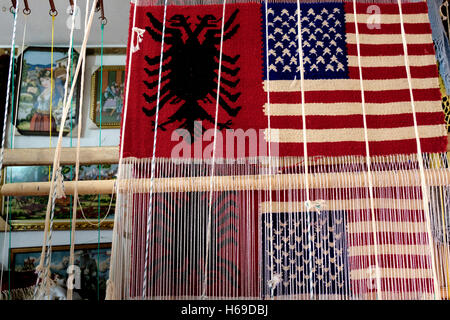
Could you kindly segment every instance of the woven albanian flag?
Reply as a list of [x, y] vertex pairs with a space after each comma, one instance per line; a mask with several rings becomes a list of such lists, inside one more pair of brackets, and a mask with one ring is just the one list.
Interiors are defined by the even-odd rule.
[[[371, 16], [371, 4], [358, 4], [356, 17], [351, 3], [303, 3], [299, 16], [296, 3], [269, 3], [266, 8], [264, 3], [236, 3], [226, 5], [224, 18], [222, 5], [168, 6], [164, 22], [164, 6], [137, 6], [135, 28], [130, 27], [130, 34], [131, 80], [124, 127], [124, 156], [147, 157], [152, 156], [154, 136], [157, 125], [156, 156], [164, 157], [208, 158], [212, 156], [214, 135], [216, 140], [216, 158], [235, 158], [268, 154], [267, 143], [271, 142], [271, 156], [297, 156], [303, 153], [303, 126], [302, 121], [299, 40], [298, 29], [302, 32], [306, 126], [306, 139], [310, 155], [365, 155], [365, 144], [361, 93], [363, 89], [370, 150], [373, 155], [416, 152], [416, 145], [409, 83], [405, 63], [398, 4], [377, 4], [378, 16]], [[446, 136], [430, 26], [428, 20], [426, 2], [402, 4], [414, 102], [419, 134], [424, 152], [441, 152], [445, 150]], [[360, 84], [359, 59], [361, 64], [363, 87]], [[355, 18], [358, 22], [358, 35], [355, 26]], [[219, 133], [213, 134], [215, 126]], [[357, 37], [360, 45], [358, 54]]]

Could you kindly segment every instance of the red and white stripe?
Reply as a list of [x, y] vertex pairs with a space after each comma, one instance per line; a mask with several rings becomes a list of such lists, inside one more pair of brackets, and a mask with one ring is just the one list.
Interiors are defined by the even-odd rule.
[[[400, 17], [397, 4], [376, 4], [380, 9], [380, 21], [379, 28], [369, 29], [368, 20], [372, 16], [367, 14], [367, 9], [371, 4], [357, 4], [357, 11], [362, 73], [364, 84], [368, 134], [370, 150], [372, 155], [416, 152], [416, 146], [409, 89], [404, 61], [404, 55], [400, 25]], [[306, 122], [308, 151], [312, 155], [320, 154], [325, 155], [365, 154], [363, 124], [355, 27], [352, 3], [345, 3], [346, 33], [349, 79], [325, 80], [304, 80]], [[446, 133], [439, 89], [437, 68], [426, 3], [422, 2], [402, 5], [409, 60], [419, 133], [423, 152], [444, 152], [446, 144]], [[298, 154], [303, 141], [300, 84], [299, 80], [270, 80], [270, 103], [263, 106], [264, 113], [271, 116], [271, 129], [266, 131], [266, 139], [280, 143], [280, 151], [292, 149]], [[266, 80], [263, 89], [269, 88]]]
[[[401, 187], [397, 189], [386, 187], [376, 187], [374, 203], [378, 259], [382, 299], [433, 299], [434, 293], [433, 278], [428, 238], [425, 221], [425, 215], [422, 209], [422, 200], [417, 188]], [[345, 212], [347, 254], [350, 285], [353, 298], [371, 299], [376, 297], [375, 248], [369, 198], [362, 196], [357, 192], [347, 192], [344, 198], [337, 198], [332, 196], [331, 190], [326, 189], [321, 195], [324, 202], [324, 211]], [[270, 212], [274, 214], [297, 212], [305, 207], [305, 203], [301, 201], [296, 202], [281, 198], [271, 202], [260, 202], [260, 213]], [[304, 192], [299, 190], [298, 198], [301, 199]], [[399, 197], [397, 192], [401, 192], [403, 196]]]

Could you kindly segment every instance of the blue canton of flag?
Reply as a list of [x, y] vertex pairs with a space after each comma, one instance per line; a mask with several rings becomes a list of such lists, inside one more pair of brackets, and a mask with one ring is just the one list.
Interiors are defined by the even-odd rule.
[[333, 297], [342, 298], [350, 296], [350, 286], [349, 282], [345, 224], [345, 213], [338, 211], [323, 211], [319, 213], [311, 211], [309, 212], [281, 212], [263, 213], [262, 220], [262, 231], [264, 264], [266, 269], [263, 275], [263, 290], [265, 296], [283, 297], [288, 296], [309, 299], [312, 293], [315, 298]]
[[[301, 21], [304, 75], [304, 79], [348, 79], [348, 74], [344, 7], [343, 3], [307, 4], [301, 5]], [[264, 70], [267, 70], [267, 55], [269, 62], [269, 80], [292, 80], [300, 78], [300, 67], [298, 43], [298, 24], [297, 3], [274, 3], [268, 5], [267, 15], [268, 29], [268, 51], [266, 51], [266, 18], [265, 5], [262, 6], [263, 16], [263, 44]], [[267, 81], [267, 72], [264, 71], [263, 79]]]

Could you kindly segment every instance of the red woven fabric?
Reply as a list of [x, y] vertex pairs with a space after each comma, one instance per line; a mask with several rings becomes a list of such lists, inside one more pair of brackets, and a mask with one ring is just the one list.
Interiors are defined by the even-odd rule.
[[[217, 118], [215, 120], [217, 80], [223, 5], [179, 6], [168, 6], [167, 10], [162, 79], [158, 96], [159, 69], [164, 7], [158, 6], [138, 6], [135, 27], [143, 31], [140, 43], [135, 29], [134, 40], [131, 44], [132, 20], [130, 24], [129, 50], [139, 45], [139, 50], [133, 53], [126, 120], [122, 128], [124, 157], [150, 158], [153, 152], [155, 111], [159, 99], [159, 114], [156, 147], [156, 157], [212, 158], [214, 133], [204, 131], [213, 128], [216, 120], [222, 136], [216, 138], [216, 158], [235, 158], [268, 155], [267, 138], [272, 140], [270, 150], [272, 156], [303, 156], [303, 142], [301, 109], [300, 74], [291, 63], [292, 77], [285, 77], [286, 55], [295, 57], [296, 29], [288, 30], [288, 23], [296, 19], [295, 4], [269, 4], [276, 14], [268, 14], [269, 51], [265, 48], [266, 38], [264, 5], [254, 3], [226, 5], [220, 97]], [[344, 53], [342, 72], [339, 76], [322, 70], [311, 75], [309, 60], [316, 59], [316, 54], [309, 51], [308, 45], [315, 47], [322, 42], [326, 48], [333, 48], [326, 38], [308, 37], [307, 22], [302, 22], [305, 58], [305, 97], [307, 140], [308, 154], [314, 156], [365, 155], [365, 147], [359, 76], [353, 8], [352, 3], [338, 4], [302, 4], [302, 16], [309, 18], [309, 10], [314, 9], [313, 17], [327, 20], [322, 8], [331, 11], [333, 5], [341, 16], [329, 18], [328, 23], [342, 24], [342, 35], [335, 38]], [[382, 19], [378, 27], [371, 27], [365, 21], [370, 4], [357, 4], [359, 35], [370, 151], [371, 155], [408, 154], [417, 151], [409, 93], [397, 4], [379, 4]], [[447, 139], [440, 98], [431, 32], [427, 17], [426, 3], [402, 4], [408, 43], [408, 51], [422, 152], [446, 152]], [[239, 140], [231, 134], [227, 136], [227, 129], [242, 130], [244, 139]], [[272, 67], [278, 68], [277, 74], [271, 69], [267, 81], [266, 54]], [[323, 51], [319, 53], [332, 68], [337, 68]], [[271, 109], [270, 127], [275, 133], [264, 132], [269, 128], [268, 109]], [[181, 128], [188, 137], [188, 141], [177, 133]], [[208, 37], [215, 29], [215, 44]], [[287, 8], [288, 14], [279, 14], [282, 6]], [[209, 14], [205, 27], [198, 27]], [[324, 32], [333, 36], [333, 30], [324, 28]], [[290, 52], [281, 51], [280, 46], [287, 48], [289, 43]], [[284, 58], [283, 65], [274, 60]], [[417, 18], [421, 19], [417, 24], [410, 21]], [[201, 122], [202, 132], [197, 124], [197, 120]], [[288, 37], [281, 42], [281, 35]]]

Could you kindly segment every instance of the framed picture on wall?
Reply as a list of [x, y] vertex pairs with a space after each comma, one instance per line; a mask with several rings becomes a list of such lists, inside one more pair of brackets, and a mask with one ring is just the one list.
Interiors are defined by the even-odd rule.
[[121, 115], [123, 106], [123, 98], [125, 78], [125, 66], [104, 66], [102, 72], [101, 68], [97, 69], [92, 76], [91, 85], [91, 107], [90, 116], [93, 122], [99, 127], [101, 122], [102, 128], [120, 128]]
[[[19, 134], [23, 135], [58, 136], [61, 124], [63, 109], [63, 105], [68, 63], [70, 70], [67, 96], [69, 94], [71, 85], [71, 79], [75, 71], [79, 56], [77, 52], [73, 49], [73, 59], [69, 60], [68, 48], [53, 48], [53, 66], [52, 63], [52, 53], [51, 48], [43, 47], [28, 47], [17, 59], [17, 70], [21, 70], [21, 74], [16, 77], [17, 89], [16, 91], [14, 116], [16, 128]], [[78, 80], [73, 96], [71, 108], [64, 126], [64, 136], [71, 132], [76, 133], [75, 128], [78, 122], [79, 90], [79, 82]]]
[[[8, 212], [8, 221], [13, 231], [34, 231], [43, 230], [47, 205], [48, 201], [48, 196], [12, 196], [8, 197], [3, 197], [4, 214], [3, 218], [6, 219], [6, 212]], [[114, 224], [115, 196], [110, 194], [105, 194], [101, 195], [79, 195], [79, 201], [77, 205], [77, 219], [76, 230], [94, 230], [98, 229], [98, 218], [100, 215], [100, 229], [112, 229]], [[49, 166], [15, 166], [4, 169], [6, 181], [13, 183], [35, 182], [48, 181], [49, 173]], [[73, 209], [73, 196], [67, 195], [65, 198], [57, 199], [55, 203], [53, 230], [70, 230], [71, 226], [71, 220]], [[79, 171], [79, 180], [95, 180], [99, 179], [99, 165], [81, 165]], [[100, 179], [103, 180], [115, 179], [117, 174], [118, 164], [102, 164]], [[75, 170], [73, 166], [62, 166], [62, 172], [65, 181], [69, 181], [74, 180]]]
[[[97, 243], [92, 244], [83, 244], [75, 246], [74, 257], [74, 265], [78, 266], [80, 271], [78, 275], [79, 279], [79, 288], [74, 290], [74, 299], [83, 300], [104, 300], [106, 292], [106, 282], [109, 276], [111, 249], [111, 243], [101, 243], [99, 247]], [[36, 275], [35, 271], [40, 262], [41, 247], [27, 247], [25, 248], [11, 248], [10, 251], [12, 276], [11, 279], [11, 288], [24, 288], [34, 285], [36, 281]], [[62, 246], [52, 246], [52, 252], [50, 269], [51, 277], [55, 282], [58, 288], [54, 291], [63, 296], [67, 290], [66, 286], [68, 277], [67, 270], [69, 266], [70, 250], [70, 245], [64, 245]], [[61, 296], [54, 296], [55, 299], [61, 299]]]

